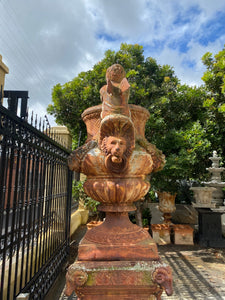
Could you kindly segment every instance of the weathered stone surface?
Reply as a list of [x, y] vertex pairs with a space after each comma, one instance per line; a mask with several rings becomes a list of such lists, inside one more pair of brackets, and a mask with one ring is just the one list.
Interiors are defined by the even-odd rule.
[[94, 199], [100, 202], [99, 210], [106, 212], [106, 219], [102, 224], [87, 231], [79, 246], [78, 253], [78, 261], [74, 263], [67, 273], [67, 295], [75, 290], [80, 299], [104, 300], [109, 299], [158, 299], [164, 289], [169, 296], [172, 292], [172, 277], [170, 268], [160, 264], [157, 247], [154, 241], [147, 231], [131, 223], [128, 217], [128, 211], [136, 210], [132, 202], [139, 200], [148, 192], [150, 185], [145, 179], [147, 175], [162, 168], [165, 162], [164, 155], [145, 139], [144, 133], [146, 120], [150, 116], [147, 110], [138, 106], [128, 104], [130, 86], [125, 76], [125, 72], [121, 66], [117, 64], [110, 67], [106, 73], [107, 85], [103, 86], [100, 91], [102, 105], [87, 109], [82, 115], [83, 119], [86, 124], [88, 136], [85, 144], [71, 153], [68, 164], [71, 170], [81, 172], [87, 176], [84, 186], [85, 192]]
[[174, 237], [174, 242], [175, 244], [186, 245], [193, 245], [193, 229], [191, 226], [187, 225], [183, 225], [179, 224], [180, 225], [173, 225]]
[[193, 203], [193, 206], [196, 207], [204, 207], [206, 208], [211, 207], [215, 207], [215, 202], [213, 205], [212, 200], [212, 194], [216, 189], [217, 188], [209, 187], [191, 187], [190, 189], [194, 192], [194, 196], [196, 201], [196, 203]]
[[151, 226], [152, 234], [153, 238], [156, 243], [160, 245], [169, 244], [171, 243], [170, 232], [170, 226], [165, 224], [152, 224]]
[[116, 213], [107, 213], [104, 223], [88, 231], [80, 244], [78, 254], [78, 260], [83, 260], [87, 261], [100, 260], [104, 261], [109, 260], [159, 260], [158, 251], [155, 242], [146, 230], [134, 224], [130, 223], [127, 213]]
[[192, 205], [176, 204], [176, 210], [173, 214], [172, 212], [172, 222], [175, 224], [186, 224], [197, 225], [198, 223], [198, 214], [196, 210]]
[[95, 300], [104, 299], [118, 299], [122, 300], [129, 299], [135, 300], [146, 299], [159, 299], [161, 293], [165, 290], [168, 296], [172, 294], [172, 275], [170, 267], [158, 262], [148, 262], [142, 261], [130, 262], [128, 261], [124, 262], [113, 261], [109, 262], [77, 262], [68, 269], [67, 276], [67, 281], [65, 293], [68, 297], [75, 290], [80, 299], [97, 299]]
[[176, 194], [171, 194], [167, 192], [163, 191], [164, 192], [157, 192], [159, 200], [159, 209], [162, 213], [163, 211], [163, 219], [164, 217], [163, 223], [166, 224], [170, 225], [172, 223], [171, 220], [172, 216], [171, 213], [173, 213], [176, 209], [175, 202]]

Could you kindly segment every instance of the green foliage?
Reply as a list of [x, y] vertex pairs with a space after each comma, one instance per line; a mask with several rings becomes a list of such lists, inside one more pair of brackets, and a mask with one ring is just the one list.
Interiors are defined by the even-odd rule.
[[129, 102], [149, 108], [151, 102], [155, 102], [157, 98], [168, 95], [168, 90], [174, 90], [178, 80], [174, 75], [172, 68], [166, 65], [162, 66], [158, 65], [152, 57], [145, 60], [143, 53], [143, 47], [137, 44], [130, 45], [123, 43], [118, 52], [107, 50], [103, 59], [97, 64], [93, 66], [93, 69], [86, 72], [82, 72], [71, 81], [63, 85], [59, 84], [53, 87], [52, 96], [53, 104], [49, 104], [47, 111], [54, 116], [57, 123], [66, 125], [77, 142], [79, 133], [82, 130], [81, 145], [86, 137], [86, 129], [81, 117], [82, 112], [88, 107], [100, 104], [100, 98], [99, 91], [102, 86], [106, 84], [105, 75], [108, 67], [115, 63], [121, 64], [125, 70], [131, 86], [130, 98]]
[[204, 74], [202, 78], [205, 83], [206, 88], [208, 93], [208, 96], [204, 104], [208, 109], [207, 121], [205, 123], [205, 127], [210, 139], [214, 149], [218, 151], [222, 156], [224, 162], [225, 152], [224, 142], [225, 130], [225, 48], [221, 49], [213, 58], [212, 53], [207, 52], [202, 58], [203, 63], [207, 69]]
[[146, 138], [166, 155], [166, 164], [163, 170], [152, 175], [151, 182], [153, 192], [158, 189], [172, 192], [176, 192], [182, 180], [204, 180], [207, 175], [206, 169], [210, 164], [209, 158], [213, 150], [217, 150], [219, 155], [225, 156], [225, 147], [223, 147], [225, 132], [225, 48], [213, 57], [211, 53], [206, 53], [202, 59], [207, 69], [202, 79], [205, 83], [205, 87], [190, 87], [186, 85], [181, 85], [171, 66], [167, 65], [160, 66], [153, 57], [144, 58], [143, 47], [137, 44], [131, 45], [123, 43], [118, 52], [107, 50], [103, 59], [87, 72], [82, 72], [71, 81], [63, 85], [58, 84], [53, 88], [52, 97], [53, 104], [49, 105], [48, 112], [55, 116], [58, 123], [66, 125], [72, 133], [74, 138], [74, 148], [78, 145], [79, 134], [82, 130], [81, 143], [82, 145], [86, 137], [86, 129], [81, 117], [82, 112], [88, 107], [100, 104], [99, 89], [106, 84], [105, 76], [107, 68], [114, 63], [119, 63], [124, 67], [131, 87], [129, 103], [143, 106], [149, 110], [150, 117], [146, 125]]
[[83, 184], [85, 182], [81, 181], [75, 181], [73, 182], [72, 193], [73, 199], [76, 201], [78, 201], [87, 209], [91, 212], [97, 213], [97, 207], [99, 204], [99, 202], [94, 200], [90, 197], [89, 198], [85, 192], [84, 193]]
[[143, 227], [147, 226], [151, 224], [151, 219], [152, 217], [150, 209], [147, 207], [143, 209], [142, 210], [142, 221]]
[[212, 151], [211, 144], [204, 126], [205, 119], [207, 119], [207, 109], [202, 106], [207, 96], [203, 87], [189, 87], [186, 85], [177, 85], [177, 90], [173, 93], [169, 94], [166, 99], [164, 97], [157, 100], [156, 109], [152, 110], [150, 119], [147, 124], [150, 129], [148, 132], [146, 129], [146, 135], [150, 133], [150, 136], [146, 136], [166, 155], [166, 164], [163, 170], [153, 175], [151, 181], [153, 190], [157, 190], [166, 191], [172, 193], [176, 193], [179, 187], [180, 180], [190, 180], [194, 178], [204, 178], [206, 171], [207, 159]]
[[156, 194], [156, 191], [151, 188], [148, 193], [149, 194], [147, 194], [150, 200], [149, 202], [155, 203], [158, 202], [158, 198]]
[[[178, 190], [177, 189], [176, 203], [184, 204], [192, 204], [190, 203], [194, 202], [193, 192], [190, 189], [191, 186], [194, 186], [192, 185], [197, 183], [192, 181], [181, 180], [179, 183]], [[200, 185], [199, 182], [198, 185]]]

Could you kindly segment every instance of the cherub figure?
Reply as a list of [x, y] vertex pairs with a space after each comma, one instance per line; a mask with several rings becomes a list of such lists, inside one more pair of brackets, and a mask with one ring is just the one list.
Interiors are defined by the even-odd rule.
[[112, 114], [121, 114], [130, 117], [130, 113], [128, 104], [129, 94], [129, 90], [130, 86], [125, 76], [125, 72], [122, 66], [118, 64], [115, 64], [107, 69], [106, 75], [107, 85], [103, 86], [100, 91], [100, 96], [102, 103], [102, 109], [101, 118], [104, 119], [107, 115]]

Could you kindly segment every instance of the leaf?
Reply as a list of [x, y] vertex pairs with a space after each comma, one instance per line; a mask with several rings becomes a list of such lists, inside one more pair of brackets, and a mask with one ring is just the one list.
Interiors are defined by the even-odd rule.
[[215, 104], [215, 100], [212, 96], [212, 98], [206, 98], [208, 99], [204, 100], [203, 105], [203, 107], [209, 107], [213, 106], [214, 102]]
[[225, 113], [225, 104], [223, 104], [218, 107], [218, 111], [222, 113]]

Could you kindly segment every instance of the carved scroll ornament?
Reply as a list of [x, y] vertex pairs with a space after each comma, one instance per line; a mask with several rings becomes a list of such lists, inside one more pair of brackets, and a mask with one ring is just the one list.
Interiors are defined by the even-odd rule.
[[172, 295], [173, 291], [172, 278], [172, 272], [170, 267], [168, 266], [164, 267], [162, 267], [156, 268], [152, 275], [153, 281], [161, 286], [165, 291], [168, 296]]

